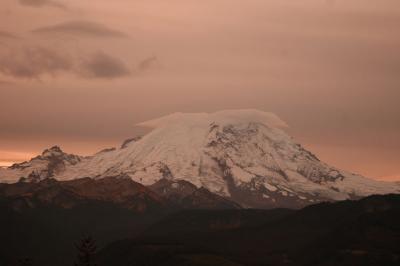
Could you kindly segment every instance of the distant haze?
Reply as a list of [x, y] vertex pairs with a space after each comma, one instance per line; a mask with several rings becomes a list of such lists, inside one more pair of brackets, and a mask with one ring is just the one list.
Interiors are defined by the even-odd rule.
[[147, 132], [134, 124], [176, 112], [210, 112], [227, 109], [253, 108], [274, 113], [289, 125], [287, 132], [323, 160], [338, 167], [367, 176], [388, 180], [400, 180], [400, 2], [396, 0], [315, 0], [290, 1], [284, 0], [134, 0], [2, 0], [0, 4], [0, 166], [26, 160], [53, 145], [60, 145], [67, 153], [90, 154], [107, 147], [118, 146], [124, 139]]

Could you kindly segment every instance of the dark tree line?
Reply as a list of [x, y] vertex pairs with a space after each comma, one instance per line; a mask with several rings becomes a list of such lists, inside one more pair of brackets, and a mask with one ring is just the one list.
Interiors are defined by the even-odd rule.
[[[97, 266], [95, 260], [97, 249], [97, 247], [94, 239], [90, 236], [85, 236], [77, 243], [75, 245], [77, 251], [77, 255], [76, 260], [74, 264], [74, 266]], [[19, 266], [34, 266], [33, 260], [29, 258], [23, 258], [18, 261], [16, 265]]]

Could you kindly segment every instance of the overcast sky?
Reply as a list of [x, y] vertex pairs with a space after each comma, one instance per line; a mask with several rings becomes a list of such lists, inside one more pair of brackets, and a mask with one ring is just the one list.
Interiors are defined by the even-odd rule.
[[336, 166], [371, 177], [400, 179], [400, 1], [393, 0], [178, 0], [1, 0], [0, 7], [0, 165], [27, 159], [56, 143], [69, 153], [90, 154], [102, 148], [118, 145], [127, 138], [143, 132], [134, 127], [135, 123], [174, 112], [209, 112], [223, 109], [254, 108], [275, 113], [290, 125], [288, 132], [323, 160]]

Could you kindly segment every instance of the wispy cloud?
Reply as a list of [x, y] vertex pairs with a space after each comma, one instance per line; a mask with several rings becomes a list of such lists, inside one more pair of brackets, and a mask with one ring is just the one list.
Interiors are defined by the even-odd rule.
[[42, 7], [47, 6], [59, 8], [64, 9], [66, 9], [66, 5], [58, 1], [54, 0], [18, 0], [21, 5], [23, 5], [33, 7]]
[[153, 56], [146, 58], [140, 62], [139, 63], [137, 67], [137, 69], [141, 72], [146, 71], [150, 69], [158, 62], [158, 58], [156, 56]]
[[64, 51], [62, 53], [54, 49], [42, 47], [23, 47], [25, 48], [16, 49], [0, 57], [0, 72], [5, 75], [20, 79], [39, 79], [44, 76], [56, 76], [62, 73], [70, 73], [83, 78], [98, 78], [111, 79], [130, 75], [130, 70], [123, 61], [103, 52], [99, 52], [88, 55], [73, 55], [69, 54]]
[[41, 47], [28, 47], [26, 48], [14, 50], [0, 57], [0, 70], [3, 74], [19, 78], [29, 78], [27, 79], [38, 78], [45, 74], [54, 75], [62, 71], [69, 71], [72, 67], [72, 62], [68, 57], [59, 53], [54, 50]]
[[32, 33], [43, 34], [65, 34], [77, 36], [96, 37], [122, 38], [126, 38], [127, 34], [117, 30], [112, 29], [103, 24], [94, 22], [86, 21], [71, 21], [67, 22], [61, 23], [55, 25], [42, 27], [33, 30]]

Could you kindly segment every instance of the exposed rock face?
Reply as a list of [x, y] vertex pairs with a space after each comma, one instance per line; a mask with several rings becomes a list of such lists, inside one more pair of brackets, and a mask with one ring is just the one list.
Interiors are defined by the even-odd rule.
[[218, 195], [211, 192], [205, 188], [198, 188], [194, 185], [189, 182], [182, 180], [178, 180], [176, 181], [163, 178], [154, 184], [148, 187], [153, 191], [167, 199], [167, 201], [172, 203], [180, 208], [187, 209], [239, 209], [242, 207], [236, 203]]
[[196, 186], [189, 182], [182, 180], [169, 180], [165, 178], [163, 178], [148, 187], [155, 192], [172, 201], [179, 202], [184, 198], [188, 196], [193, 194], [198, 188]]
[[140, 140], [142, 137], [140, 136], [136, 136], [138, 137], [135, 137], [127, 139], [122, 143], [120, 148], [123, 149], [127, 147], [128, 147], [129, 144]]
[[105, 153], [113, 151], [114, 151], [117, 149], [114, 147], [110, 148], [106, 148], [96, 153], [96, 154]]
[[182, 201], [182, 205], [187, 209], [240, 209], [241, 207], [240, 205], [230, 200], [224, 198], [216, 194], [212, 193], [204, 187], [200, 187], [202, 188], [197, 189], [194, 193], [186, 197]]

